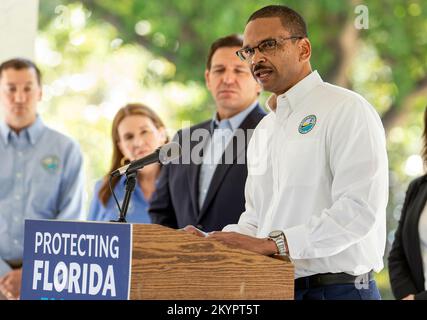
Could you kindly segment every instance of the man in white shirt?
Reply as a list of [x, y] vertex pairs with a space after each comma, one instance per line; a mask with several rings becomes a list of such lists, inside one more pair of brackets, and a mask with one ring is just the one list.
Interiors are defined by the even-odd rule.
[[[257, 126], [248, 150], [248, 177], [245, 187], [246, 207], [237, 224], [226, 226], [223, 231], [210, 233], [209, 237], [233, 246], [266, 255], [280, 254], [289, 256], [295, 266], [295, 299], [381, 299], [371, 271], [379, 272], [382, 268], [386, 233], [385, 221], [388, 196], [388, 165], [384, 130], [377, 112], [363, 97], [351, 91], [323, 82], [317, 71], [312, 71], [310, 63], [311, 47], [303, 18], [293, 10], [284, 6], [268, 6], [252, 14], [245, 28], [243, 48], [237, 52], [241, 59], [248, 62], [255, 78], [265, 90], [273, 93], [267, 103], [271, 111]], [[198, 230], [187, 226], [188, 231], [196, 234]]]

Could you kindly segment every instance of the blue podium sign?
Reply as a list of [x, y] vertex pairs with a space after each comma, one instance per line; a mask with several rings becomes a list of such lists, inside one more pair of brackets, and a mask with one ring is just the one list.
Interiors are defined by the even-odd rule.
[[129, 299], [131, 266], [131, 240], [132, 228], [131, 224], [118, 223], [83, 222], [48, 220], [25, 220], [25, 229], [23, 268], [21, 294], [21, 299], [44, 300], [56, 299], [73, 300], [96, 300], [103, 299], [125, 300]]

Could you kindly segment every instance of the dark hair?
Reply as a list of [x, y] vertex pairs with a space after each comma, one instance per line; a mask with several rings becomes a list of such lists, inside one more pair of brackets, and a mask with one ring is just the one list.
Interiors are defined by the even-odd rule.
[[3, 62], [0, 66], [0, 79], [4, 70], [9, 69], [11, 68], [16, 70], [29, 69], [33, 69], [35, 70], [38, 84], [41, 86], [41, 73], [37, 66], [36, 67], [35, 63], [27, 59], [23, 58], [14, 58]]
[[[138, 103], [129, 103], [120, 109], [116, 114], [113, 120], [111, 133], [112, 135], [112, 139], [113, 151], [111, 165], [109, 171], [110, 172], [114, 171], [122, 165], [121, 160], [124, 156], [120, 150], [117, 143], [119, 142], [118, 126], [125, 117], [135, 115], [140, 115], [149, 118], [153, 123], [157, 129], [164, 128], [166, 127], [160, 117], [150, 108], [142, 104]], [[102, 203], [106, 206], [110, 197], [111, 197], [111, 192], [109, 186], [109, 173], [104, 178], [98, 194], [98, 196]], [[117, 179], [112, 182], [112, 189], [114, 189], [120, 179]], [[166, 138], [166, 143], [170, 141], [167, 136]]]
[[213, 42], [210, 48], [207, 59], [207, 70], [210, 70], [211, 66], [212, 58], [214, 54], [219, 48], [228, 47], [242, 47], [243, 45], [243, 36], [238, 34], [232, 34], [218, 39]]
[[427, 105], [424, 112], [424, 129], [422, 137], [423, 139], [423, 145], [421, 155], [423, 160], [424, 168], [427, 169]]
[[284, 28], [288, 30], [292, 35], [306, 37], [308, 35], [306, 23], [300, 14], [299, 14], [294, 10], [286, 6], [280, 5], [269, 5], [258, 10], [251, 15], [248, 20], [247, 23], [256, 19], [261, 18], [265, 18], [276, 17], [280, 18], [282, 24]]

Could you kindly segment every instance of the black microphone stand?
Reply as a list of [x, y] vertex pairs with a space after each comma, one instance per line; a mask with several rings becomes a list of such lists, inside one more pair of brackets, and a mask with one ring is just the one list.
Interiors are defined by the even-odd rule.
[[[181, 151], [180, 145], [174, 142], [165, 145], [165, 146], [157, 148], [153, 153], [140, 159], [133, 161], [129, 164], [118, 169], [114, 171], [110, 174], [110, 188], [116, 202], [119, 207], [120, 214], [118, 220], [110, 220], [111, 222], [115, 222], [126, 223], [126, 216], [129, 204], [132, 194], [135, 189], [136, 183], [137, 171], [147, 165], [154, 163], [160, 162], [164, 164], [174, 159], [180, 155]], [[112, 178], [117, 177], [122, 175], [124, 172], [126, 175], [126, 192], [124, 198], [121, 209], [116, 197], [112, 188], [111, 182]], [[160, 150], [166, 146], [170, 147], [165, 151]]]
[[133, 172], [126, 174], [126, 191], [121, 210], [120, 211], [120, 215], [118, 220], [113, 222], [117, 222], [126, 223], [126, 216], [129, 204], [132, 194], [135, 189], [136, 183], [137, 171], [133, 171]]

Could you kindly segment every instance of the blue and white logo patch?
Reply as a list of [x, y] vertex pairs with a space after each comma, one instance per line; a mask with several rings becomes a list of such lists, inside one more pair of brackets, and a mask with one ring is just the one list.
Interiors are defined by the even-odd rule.
[[299, 129], [298, 128], [299, 133], [304, 134], [305, 134], [311, 131], [314, 127], [316, 123], [317, 119], [315, 115], [310, 115], [306, 117], [300, 122]]

